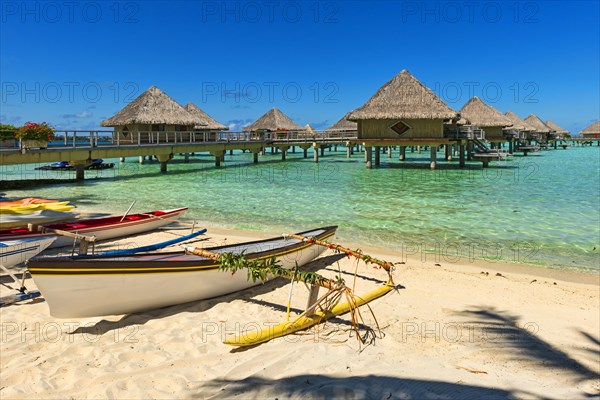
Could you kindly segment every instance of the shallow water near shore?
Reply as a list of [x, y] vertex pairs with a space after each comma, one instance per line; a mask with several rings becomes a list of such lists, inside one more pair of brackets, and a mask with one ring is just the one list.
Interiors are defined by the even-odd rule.
[[[422, 258], [444, 262], [483, 258], [492, 263], [496, 260], [594, 272], [600, 270], [600, 147], [549, 150], [494, 163], [490, 169], [482, 169], [480, 163], [468, 163], [466, 169], [459, 169], [456, 163], [441, 162], [437, 171], [431, 171], [427, 162], [430, 153], [407, 152], [407, 162], [398, 162], [398, 152], [394, 151], [391, 159], [382, 153], [380, 167], [366, 170], [361, 152], [346, 159], [345, 149], [341, 145], [336, 152], [326, 152], [318, 164], [313, 164], [311, 150], [307, 159], [303, 158], [301, 149], [289, 154], [286, 162], [280, 162], [281, 154], [261, 156], [259, 164], [252, 164], [252, 154], [238, 152], [226, 156], [224, 167], [215, 168], [212, 157], [204, 154], [193, 156], [187, 164], [180, 155], [168, 164], [169, 173], [161, 174], [156, 161], [139, 164], [137, 158], [129, 158], [124, 164], [113, 159], [104, 161], [118, 163], [114, 170], [86, 171], [86, 182], [53, 185], [26, 190], [9, 190], [6, 195], [13, 198], [33, 196], [71, 200], [80, 211], [122, 213], [137, 199], [133, 212], [186, 206], [190, 208], [183, 218], [230, 228], [284, 233], [324, 225], [339, 225], [338, 240], [387, 247], [407, 255], [422, 254]], [[35, 171], [36, 165], [0, 167], [3, 179], [73, 178], [74, 172]], [[443, 157], [443, 152], [438, 152], [438, 161]]]

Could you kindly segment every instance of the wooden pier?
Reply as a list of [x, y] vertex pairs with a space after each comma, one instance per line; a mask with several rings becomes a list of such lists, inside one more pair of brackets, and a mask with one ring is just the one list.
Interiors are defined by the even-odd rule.
[[239, 150], [252, 152], [254, 164], [259, 161], [259, 154], [264, 153], [266, 148], [277, 149], [281, 154], [282, 160], [286, 160], [288, 149], [297, 147], [303, 149], [305, 159], [309, 149], [313, 149], [315, 163], [319, 161], [319, 151], [323, 154], [324, 149], [329, 145], [354, 146], [357, 137], [344, 133], [327, 132], [316, 136], [309, 136], [302, 132], [285, 134], [277, 133], [258, 134], [242, 132], [137, 132], [131, 140], [123, 141], [118, 136], [113, 140], [112, 131], [70, 131], [68, 132], [58, 132], [60, 144], [53, 143], [50, 147], [44, 148], [0, 148], [0, 165], [48, 163], [62, 161], [67, 161], [76, 168], [76, 179], [84, 179], [84, 168], [92, 159], [105, 158], [114, 158], [139, 157], [142, 163], [147, 156], [155, 156], [160, 163], [161, 172], [167, 172], [167, 164], [175, 154], [185, 154], [207, 152], [215, 157], [215, 166], [220, 166], [227, 151]]

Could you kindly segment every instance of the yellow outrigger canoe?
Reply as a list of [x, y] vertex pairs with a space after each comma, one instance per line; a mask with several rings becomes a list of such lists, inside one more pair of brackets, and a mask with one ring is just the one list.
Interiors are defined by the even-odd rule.
[[329, 319], [348, 312], [353, 308], [361, 306], [383, 296], [394, 289], [394, 285], [388, 281], [387, 283], [368, 293], [362, 296], [356, 296], [353, 306], [347, 302], [342, 303], [338, 303], [330, 309], [317, 312], [309, 316], [303, 314], [293, 321], [283, 323], [263, 329], [249, 332], [225, 340], [224, 343], [229, 345], [242, 347], [255, 345], [302, 330], [306, 329]]

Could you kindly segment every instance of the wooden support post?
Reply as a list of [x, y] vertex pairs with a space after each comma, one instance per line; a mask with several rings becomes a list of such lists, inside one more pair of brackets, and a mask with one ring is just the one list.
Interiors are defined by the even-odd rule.
[[283, 148], [280, 150], [282, 150], [282, 154], [281, 158], [283, 162], [284, 160], [285, 162], [286, 158], [287, 149]]
[[310, 288], [309, 294], [306, 307], [306, 317], [309, 317], [313, 315], [315, 310], [317, 301], [318, 299], [318, 295], [320, 287], [317, 285], [312, 284]]
[[319, 150], [318, 146], [314, 145], [313, 146], [313, 159], [315, 163], [318, 163], [319, 161]]
[[406, 152], [406, 146], [400, 146], [399, 155], [399, 159], [400, 161], [404, 161], [405, 160]]
[[184, 156], [184, 163], [189, 163], [189, 153], [185, 153]]
[[473, 143], [469, 141], [467, 145], [467, 160], [470, 161], [472, 160], [473, 144]]
[[125, 162], [125, 157], [120, 157], [120, 162]]
[[511, 155], [514, 151], [514, 143], [511, 139], [509, 142], [509, 153], [511, 153]]
[[417, 153], [420, 154], [421, 154], [421, 146], [417, 146]]
[[257, 152], [253, 152], [253, 163], [258, 163], [258, 157], [259, 153]]
[[160, 164], [160, 172], [162, 173], [166, 173], [167, 171], [167, 161], [161, 161]]
[[390, 146], [388, 146], [387, 151], [388, 159], [391, 159], [392, 157], [392, 147]]
[[452, 145], [446, 144], [444, 147], [444, 153], [445, 151], [444, 157], [445, 155], [445, 160], [450, 161], [452, 161], [451, 146]]
[[320, 147], [321, 155], [322, 156], [326, 155], [325, 154], [325, 147], [323, 146]]
[[143, 165], [145, 162], [145, 156], [139, 156], [139, 164]]
[[378, 166], [380, 165], [380, 161], [381, 147], [379, 146], [375, 146], [375, 165]]
[[308, 149], [306, 148], [304, 148], [303, 151], [303, 157], [306, 158], [308, 157], [307, 154]]
[[76, 171], [76, 178], [74, 178], [78, 181], [83, 181], [85, 178], [85, 165], [81, 164], [75, 164], [74, 167]]
[[431, 158], [430, 167], [433, 171], [434, 170], [436, 169], [436, 165], [437, 149], [435, 145], [431, 145], [433, 146], [430, 146], [430, 160]]
[[365, 156], [366, 164], [368, 169], [372, 168], [372, 147], [370, 146], [366, 147], [365, 148]]
[[346, 149], [346, 156], [347, 158], [351, 158], [351, 146], [347, 146]]
[[482, 158], [481, 160], [483, 164], [483, 168], [488, 168], [489, 166], [489, 159], [486, 157]]
[[221, 163], [221, 156], [217, 155], [216, 157], [215, 155], [215, 167], [220, 167]]
[[465, 145], [461, 143], [459, 146], [459, 166], [461, 167], [465, 167]]
[[291, 150], [292, 154], [294, 154], [296, 153], [296, 146], [292, 146], [292, 152]]

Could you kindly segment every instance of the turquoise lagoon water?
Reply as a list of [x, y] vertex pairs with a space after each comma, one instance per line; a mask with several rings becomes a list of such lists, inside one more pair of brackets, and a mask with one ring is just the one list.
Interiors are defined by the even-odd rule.
[[[492, 163], [492, 168], [482, 169], [480, 163], [468, 163], [468, 169], [458, 169], [455, 163], [440, 163], [437, 171], [431, 171], [426, 160], [430, 154], [408, 153], [403, 168], [396, 151], [391, 159], [382, 154], [380, 168], [366, 170], [361, 153], [346, 159], [344, 148], [337, 152], [327, 152], [318, 165], [313, 163], [311, 150], [307, 159], [302, 158], [302, 151], [288, 155], [287, 162], [280, 162], [280, 155], [261, 156], [259, 165], [252, 164], [252, 154], [239, 152], [227, 156], [223, 168], [214, 168], [212, 156], [197, 155], [185, 163], [180, 155], [168, 164], [168, 174], [160, 174], [157, 161], [140, 165], [135, 157], [118, 164], [114, 170], [87, 171], [85, 183], [70, 183], [6, 192], [9, 197], [33, 196], [71, 200], [82, 211], [123, 213], [133, 200], [138, 200], [134, 210], [139, 212], [162, 208], [190, 207], [184, 218], [226, 227], [282, 233], [325, 225], [339, 225], [338, 240], [387, 247], [405, 255], [422, 253], [421, 258], [438, 262], [462, 262], [476, 258], [492, 263], [497, 260], [595, 272], [600, 271], [600, 148], [594, 147], [551, 150], [513, 158], [508, 161]], [[2, 179], [73, 178], [73, 172], [34, 171], [35, 165], [1, 167]]]

